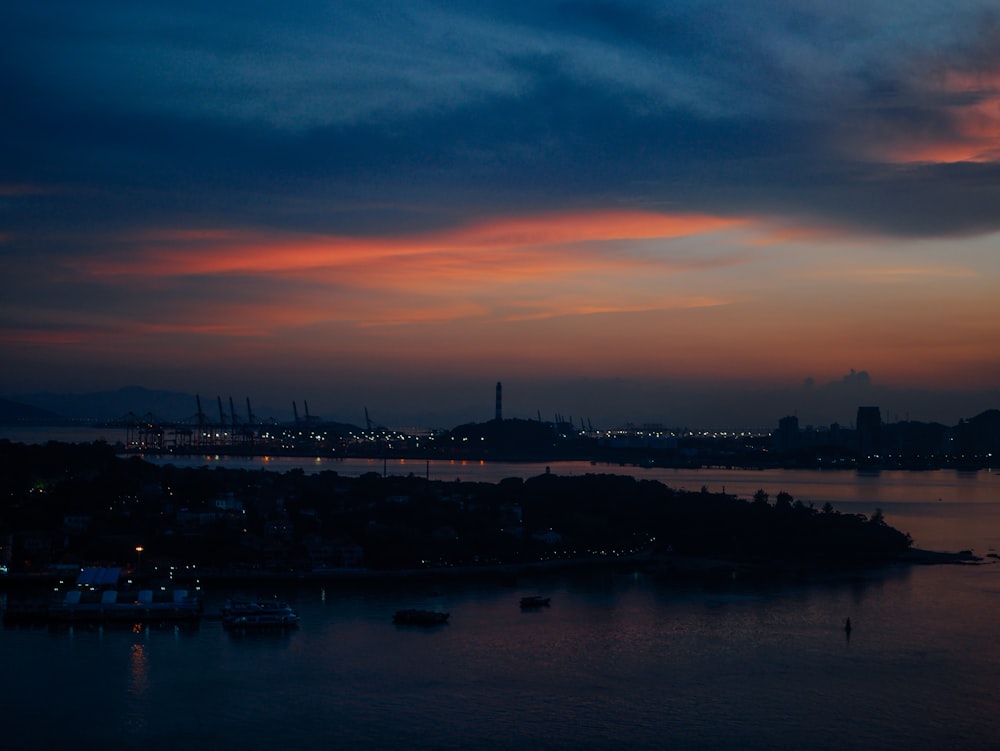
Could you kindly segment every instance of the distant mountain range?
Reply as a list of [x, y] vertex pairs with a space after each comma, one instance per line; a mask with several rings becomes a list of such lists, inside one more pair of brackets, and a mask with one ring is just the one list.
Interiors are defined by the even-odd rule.
[[[117, 390], [82, 394], [41, 393], [18, 396], [14, 399], [0, 399], [0, 424], [49, 424], [110, 421], [125, 418], [130, 414], [143, 416], [151, 413], [158, 420], [174, 422], [194, 420], [197, 413], [197, 404], [195, 395], [185, 393], [154, 390], [136, 386], [128, 386]], [[203, 399], [202, 410], [215, 420], [218, 414], [217, 399]], [[255, 407], [254, 412], [261, 417], [270, 418], [276, 411], [266, 406], [259, 411]], [[237, 405], [238, 420], [247, 419], [245, 404]], [[228, 418], [229, 404], [227, 399], [223, 406]], [[278, 419], [285, 418], [283, 410]]]
[[94, 422], [117, 419], [131, 413], [142, 415], [151, 412], [158, 417], [167, 420], [178, 420], [196, 412], [195, 400], [192, 396], [173, 392], [157, 391], [131, 386], [112, 391], [78, 394], [41, 393], [17, 396], [17, 401], [21, 406], [37, 409], [71, 422]]
[[[156, 390], [135, 386], [128, 386], [117, 390], [78, 394], [40, 393], [0, 399], [0, 425], [46, 426], [100, 423], [128, 419], [130, 414], [141, 418], [151, 414], [155, 421], [196, 423], [197, 419], [197, 399], [194, 394]], [[986, 445], [996, 452], [1000, 449], [1000, 411], [991, 409], [959, 421], [953, 428], [961, 441], [978, 446]], [[254, 420], [290, 422], [293, 416], [290, 410], [253, 404]], [[209, 423], [219, 420], [218, 397], [203, 397], [200, 403]], [[238, 423], [247, 420], [246, 403], [242, 401], [234, 404]], [[227, 396], [222, 402], [226, 423], [230, 418], [230, 404]], [[913, 429], [923, 423], [896, 423], [886, 420], [885, 425], [895, 424], [901, 429], [907, 426]]]
[[33, 406], [0, 398], [0, 425], [54, 425], [66, 422], [65, 418], [53, 412]]

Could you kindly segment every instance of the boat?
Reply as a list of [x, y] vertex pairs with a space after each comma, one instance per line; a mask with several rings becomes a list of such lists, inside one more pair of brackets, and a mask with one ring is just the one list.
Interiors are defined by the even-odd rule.
[[299, 615], [288, 603], [277, 600], [249, 601], [241, 600], [229, 600], [221, 610], [223, 626], [227, 628], [261, 628], [274, 627], [283, 628], [296, 626], [299, 621]]
[[450, 613], [426, 610], [414, 609], [397, 610], [393, 617], [393, 622], [398, 625], [418, 625], [425, 626], [440, 625], [446, 623], [450, 617]]
[[551, 598], [538, 595], [531, 595], [529, 596], [525, 596], [521, 598], [520, 603], [521, 608], [536, 608], [549, 606]]

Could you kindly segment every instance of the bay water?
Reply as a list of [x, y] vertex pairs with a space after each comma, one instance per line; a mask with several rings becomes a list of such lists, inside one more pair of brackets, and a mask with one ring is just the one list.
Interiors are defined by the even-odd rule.
[[[189, 627], [136, 624], [131, 626], [5, 627], [0, 633], [0, 724], [5, 746], [12, 749], [85, 748], [204, 749], [880, 749], [1000, 749], [1000, 570], [990, 556], [1000, 544], [1000, 475], [985, 471], [858, 474], [854, 472], [675, 470], [597, 466], [584, 462], [548, 465], [553, 473], [626, 472], [692, 490], [706, 487], [748, 497], [758, 490], [788, 493], [819, 508], [828, 501], [845, 514], [883, 511], [889, 523], [911, 534], [919, 548], [974, 551], [983, 558], [980, 565], [899, 566], [777, 585], [730, 581], [709, 586], [680, 585], [651, 574], [568, 572], [462, 582], [416, 582], [377, 587], [306, 584], [273, 591], [256, 584], [238, 590], [205, 588], [206, 613], [216, 613], [228, 596], [280, 596], [295, 605], [303, 620], [293, 631], [253, 635], [229, 632], [213, 617]], [[401, 468], [360, 459], [356, 465], [296, 460], [307, 471], [427, 473], [432, 477], [492, 480], [539, 474], [546, 466], [415, 463]], [[445, 626], [429, 628], [395, 626], [391, 614], [407, 606], [451, 612]], [[518, 605], [519, 596], [535, 593], [552, 597], [550, 607], [524, 612]], [[842, 625], [848, 616], [854, 627], [848, 636]], [[291, 468], [284, 458], [273, 468]]]

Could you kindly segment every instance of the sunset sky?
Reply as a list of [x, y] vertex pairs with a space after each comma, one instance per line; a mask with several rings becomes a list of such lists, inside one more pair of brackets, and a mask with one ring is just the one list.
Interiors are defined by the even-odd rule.
[[493, 417], [494, 384], [503, 381], [505, 416], [590, 419], [596, 428], [646, 422], [705, 427], [773, 427], [783, 414], [798, 414], [803, 424], [851, 423], [858, 404], [878, 404], [887, 418], [954, 421], [1000, 405], [1000, 10], [994, 0], [804, 0], [628, 2], [413, 1], [68, 3], [4, 3], [0, 15], [0, 253], [4, 269], [0, 306], [0, 395], [108, 390], [131, 384], [281, 406], [305, 399], [324, 418], [361, 423], [364, 406], [383, 424], [441, 426]]

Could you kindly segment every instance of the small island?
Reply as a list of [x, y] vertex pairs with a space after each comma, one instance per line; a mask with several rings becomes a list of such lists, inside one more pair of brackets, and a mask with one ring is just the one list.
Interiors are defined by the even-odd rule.
[[656, 481], [609, 473], [565, 477], [547, 473], [527, 479], [511, 478], [497, 483], [432, 481], [418, 476], [343, 476], [331, 471], [316, 473], [155, 466], [137, 457], [121, 458], [107, 443], [27, 445], [0, 440], [0, 542], [7, 586], [98, 565], [123, 566], [136, 577], [170, 574], [172, 578], [196, 577], [201, 580], [254, 577], [356, 581], [407, 576], [451, 576], [532, 570], [541, 567], [619, 566], [677, 575], [736, 572], [755, 573], [834, 571], [901, 561], [941, 562], [914, 552], [910, 536], [888, 525], [878, 509], [869, 516], [841, 513], [828, 504], [820, 510], [780, 492], [772, 499], [763, 488], [748, 500], [721, 493], [676, 490]]

